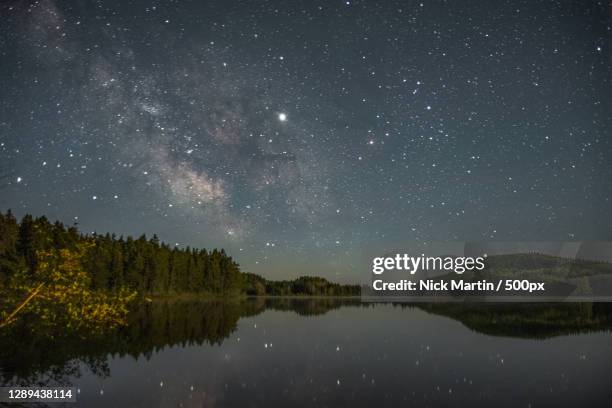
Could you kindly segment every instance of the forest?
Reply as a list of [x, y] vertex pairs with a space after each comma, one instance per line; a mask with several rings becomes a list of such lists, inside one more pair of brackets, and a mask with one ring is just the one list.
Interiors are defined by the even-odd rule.
[[137, 238], [118, 236], [111, 234], [81, 234], [75, 226], [67, 226], [58, 221], [50, 222], [45, 216], [35, 217], [26, 214], [19, 222], [9, 210], [6, 214], [0, 213], [0, 290], [14, 289], [17, 276], [23, 281], [40, 279], [41, 266], [58, 268], [61, 263], [72, 257], [85, 274], [86, 286], [92, 291], [115, 292], [125, 289], [143, 296], [190, 294], [213, 295], [217, 296], [254, 295], [286, 296], [291, 295], [324, 296], [338, 296], [359, 295], [359, 286], [334, 284], [320, 277], [303, 277], [290, 281], [269, 281], [258, 275], [241, 272], [240, 267], [223, 249], [211, 249], [181, 248], [164, 243], [154, 234], [150, 239], [143, 235]]

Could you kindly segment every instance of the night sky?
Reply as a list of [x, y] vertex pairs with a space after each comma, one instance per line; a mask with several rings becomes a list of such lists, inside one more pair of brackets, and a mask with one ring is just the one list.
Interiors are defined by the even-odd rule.
[[0, 208], [78, 224], [81, 231], [138, 235], [157, 233], [162, 240], [179, 246], [224, 247], [246, 270], [274, 278], [311, 274], [353, 282], [352, 268], [363, 248], [386, 248], [408, 240], [612, 240], [612, 7], [608, 1], [402, 1], [45, 1], [2, 1], [0, 14]]

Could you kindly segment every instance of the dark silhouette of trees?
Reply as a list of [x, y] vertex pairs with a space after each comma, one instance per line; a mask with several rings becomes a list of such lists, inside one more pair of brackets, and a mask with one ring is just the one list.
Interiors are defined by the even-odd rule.
[[293, 280], [273, 281], [267, 280], [257, 274], [247, 273], [243, 275], [243, 287], [246, 294], [254, 296], [260, 296], [264, 295], [271, 296], [291, 296], [295, 295], [308, 296], [360, 296], [360, 289], [359, 285], [342, 285], [330, 282], [323, 278], [319, 277], [315, 277], [303, 276]]
[[84, 244], [87, 249], [81, 261], [84, 269], [91, 277], [92, 289], [110, 291], [125, 287], [144, 295], [168, 295], [182, 293], [208, 293], [226, 295], [239, 293], [242, 288], [241, 272], [237, 263], [222, 250], [215, 249], [211, 251], [191, 249], [171, 248], [154, 236], [150, 240], [143, 235], [137, 239], [118, 237], [111, 235], [82, 235], [73, 227], [67, 227], [58, 222], [52, 224], [44, 217], [35, 218], [27, 214], [19, 223], [9, 211], [5, 214], [0, 213], [0, 283], [6, 286], [18, 271], [27, 271], [32, 274], [37, 268], [37, 254], [43, 251], [49, 251], [59, 258], [61, 249], [74, 249], [77, 245]]
[[68, 227], [59, 222], [52, 223], [44, 216], [36, 218], [26, 214], [19, 223], [9, 210], [5, 215], [0, 212], [0, 288], [10, 285], [10, 278], [18, 272], [27, 271], [33, 275], [37, 268], [38, 254], [44, 252], [55, 253], [59, 262], [62, 249], [74, 250], [78, 247], [87, 248], [81, 259], [83, 269], [91, 276], [91, 289], [105, 291], [116, 291], [122, 288], [136, 291], [141, 295], [172, 295], [188, 293], [228, 296], [238, 294], [280, 296], [302, 295], [307, 296], [355, 296], [360, 294], [360, 286], [335, 284], [319, 277], [303, 277], [290, 281], [271, 281], [255, 274], [241, 272], [238, 264], [222, 249], [203, 249], [170, 247], [155, 235], [149, 239], [144, 235], [136, 239], [108, 234], [83, 235], [73, 226]]

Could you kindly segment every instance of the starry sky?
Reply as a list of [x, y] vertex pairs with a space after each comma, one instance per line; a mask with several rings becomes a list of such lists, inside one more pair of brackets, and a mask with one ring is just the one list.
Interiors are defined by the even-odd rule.
[[179, 246], [224, 247], [247, 270], [272, 278], [290, 278], [305, 274], [320, 275], [339, 281], [356, 281], [352, 270], [362, 249], [385, 248], [403, 241], [452, 240], [612, 240], [612, 52], [612, 5], [607, 1], [247, 1], [9, 1], [0, 4], [0, 208], [78, 224], [81, 231], [137, 235], [157, 233], [162, 240]]

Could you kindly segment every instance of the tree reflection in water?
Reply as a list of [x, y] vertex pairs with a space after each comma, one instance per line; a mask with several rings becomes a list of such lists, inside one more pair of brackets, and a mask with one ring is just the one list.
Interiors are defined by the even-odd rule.
[[[362, 303], [356, 298], [264, 298], [260, 297], [227, 301], [175, 300], [159, 300], [143, 304], [131, 313], [128, 325], [105, 333], [70, 332], [61, 327], [45, 328], [37, 327], [35, 316], [25, 316], [17, 323], [3, 329], [0, 333], [0, 374], [3, 385], [37, 384], [42, 385], [69, 383], [68, 379], [79, 377], [84, 366], [100, 377], [111, 376], [107, 360], [112, 356], [128, 356], [148, 359], [157, 352], [169, 346], [219, 345], [237, 329], [239, 318], [256, 315], [266, 310], [289, 311], [305, 316], [316, 316], [341, 307], [376, 307], [376, 304]], [[542, 338], [575, 333], [608, 330], [612, 329], [612, 303], [569, 303], [560, 304], [395, 304], [399, 308], [419, 308], [434, 314], [446, 316], [459, 321], [472, 330], [483, 333], [502, 336], [532, 338]]]

